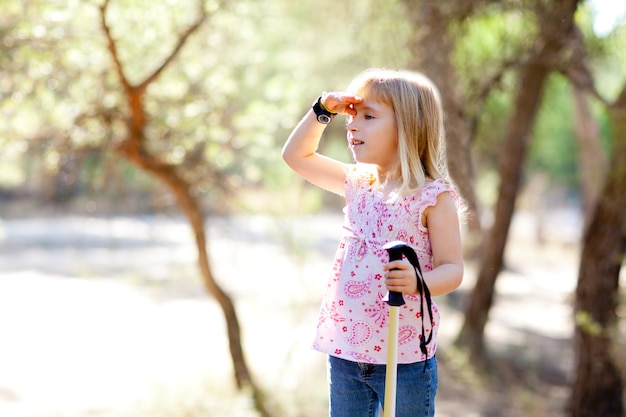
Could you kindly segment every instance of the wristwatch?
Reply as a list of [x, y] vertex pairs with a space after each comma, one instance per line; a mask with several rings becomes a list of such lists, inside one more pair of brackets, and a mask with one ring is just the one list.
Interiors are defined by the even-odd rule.
[[318, 123], [326, 124], [330, 123], [334, 117], [337, 113], [330, 112], [323, 106], [322, 101], [322, 95], [313, 103], [312, 108], [316, 115]]

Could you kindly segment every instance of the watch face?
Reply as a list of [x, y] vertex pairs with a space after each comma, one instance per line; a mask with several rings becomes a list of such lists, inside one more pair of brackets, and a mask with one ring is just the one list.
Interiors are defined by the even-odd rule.
[[325, 114], [319, 114], [321, 115], [317, 115], [317, 119], [320, 123], [324, 124], [328, 124], [332, 120], [331, 117]]

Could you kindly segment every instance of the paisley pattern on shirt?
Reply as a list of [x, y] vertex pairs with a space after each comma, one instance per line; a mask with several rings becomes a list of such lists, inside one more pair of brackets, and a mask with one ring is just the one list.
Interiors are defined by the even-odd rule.
[[[384, 283], [384, 266], [388, 261], [388, 255], [382, 246], [388, 242], [398, 240], [404, 241], [416, 251], [423, 271], [432, 270], [432, 254], [428, 229], [420, 222], [425, 209], [436, 204], [438, 194], [448, 192], [458, 201], [457, 191], [443, 180], [430, 181], [425, 184], [420, 193], [404, 196], [392, 194], [386, 201], [380, 192], [372, 188], [373, 175], [362, 166], [354, 165], [345, 179], [346, 205], [344, 209], [344, 234], [341, 239], [332, 265], [332, 271], [321, 305], [314, 348], [327, 354], [354, 361], [378, 364], [386, 363], [389, 308], [383, 299], [387, 292]], [[418, 343], [421, 330], [420, 296], [403, 294], [406, 304], [400, 307], [398, 341], [398, 363], [412, 363], [422, 361], [433, 356], [437, 347], [437, 334], [440, 321], [439, 309], [433, 300], [433, 317], [427, 317], [424, 326], [427, 339], [429, 331], [433, 333], [432, 340], [427, 347], [427, 355], [422, 354]]]

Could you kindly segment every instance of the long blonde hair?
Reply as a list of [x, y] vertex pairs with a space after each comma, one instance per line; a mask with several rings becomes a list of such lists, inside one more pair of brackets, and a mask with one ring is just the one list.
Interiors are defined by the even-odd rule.
[[368, 69], [353, 80], [349, 88], [350, 93], [364, 96], [372, 100], [390, 105], [394, 110], [398, 131], [398, 156], [400, 175], [402, 179], [399, 191], [403, 193], [410, 193], [421, 189], [427, 180], [443, 179], [449, 183], [450, 181], [447, 168], [442, 106], [438, 90], [431, 80], [424, 75], [416, 72], [381, 69]]

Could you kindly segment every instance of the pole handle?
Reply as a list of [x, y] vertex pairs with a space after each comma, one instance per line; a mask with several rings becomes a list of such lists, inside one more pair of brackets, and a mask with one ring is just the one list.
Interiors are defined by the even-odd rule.
[[[388, 252], [389, 257], [389, 261], [402, 260], [403, 256], [403, 252], [408, 246], [407, 244], [401, 241], [394, 241], [386, 244], [382, 247]], [[402, 293], [401, 292], [389, 291], [383, 300], [391, 306], [401, 306], [405, 304]]]

